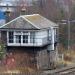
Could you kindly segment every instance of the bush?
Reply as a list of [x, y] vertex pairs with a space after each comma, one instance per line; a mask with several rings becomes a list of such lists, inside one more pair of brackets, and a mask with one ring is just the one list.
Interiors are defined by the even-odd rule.
[[5, 53], [5, 48], [3, 44], [0, 44], [0, 59], [1, 61], [4, 56], [6, 52]]

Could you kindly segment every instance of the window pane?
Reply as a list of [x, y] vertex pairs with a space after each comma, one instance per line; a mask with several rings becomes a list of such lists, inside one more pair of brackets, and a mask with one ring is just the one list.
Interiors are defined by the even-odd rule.
[[9, 32], [9, 43], [13, 43], [13, 39], [14, 35], [13, 37], [13, 32]]
[[16, 33], [15, 31], [16, 35], [21, 35], [21, 31], [16, 31]]
[[13, 43], [13, 39], [9, 39], [9, 43]]
[[21, 43], [21, 35], [16, 35], [16, 43]]
[[48, 33], [48, 40], [51, 41], [51, 30], [49, 28]]
[[30, 41], [31, 43], [35, 43], [35, 32], [31, 32], [30, 35]]
[[23, 35], [23, 43], [28, 43], [28, 35]]
[[29, 32], [25, 31], [24, 30], [23, 35], [28, 35], [28, 33]]

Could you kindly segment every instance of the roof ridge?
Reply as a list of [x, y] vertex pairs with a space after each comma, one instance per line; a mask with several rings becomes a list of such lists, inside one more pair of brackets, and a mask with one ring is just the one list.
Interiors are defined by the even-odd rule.
[[39, 15], [41, 14], [31, 14], [27, 15], [20, 15], [23, 16], [30, 16]]

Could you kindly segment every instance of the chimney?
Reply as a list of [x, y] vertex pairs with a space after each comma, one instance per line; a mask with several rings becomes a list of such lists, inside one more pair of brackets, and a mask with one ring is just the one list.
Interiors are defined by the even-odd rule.
[[6, 23], [10, 21], [10, 15], [11, 11], [9, 10], [8, 3], [6, 7], [7, 7], [7, 8], [5, 12], [6, 19]]

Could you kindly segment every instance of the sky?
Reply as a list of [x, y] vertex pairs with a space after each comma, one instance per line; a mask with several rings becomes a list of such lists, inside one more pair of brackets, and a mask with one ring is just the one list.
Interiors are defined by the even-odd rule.
[[[20, 1], [18, 0], [2, 0], [0, 4], [1, 5], [6, 5], [7, 4], [11, 6], [11, 5], [15, 3], [14, 1]], [[28, 3], [26, 4], [31, 4], [33, 2], [31, 1], [36, 1], [38, 0], [20, 0], [22, 1]]]
[[0, 11], [0, 19], [5, 19], [5, 17], [4, 12]]
[[[18, 0], [0, 0], [0, 5], [3, 6], [7, 6], [7, 3], [10, 7], [11, 6], [14, 4], [14, 1], [20, 1]], [[0, 20], [3, 19], [5, 19], [5, 17], [3, 13], [7, 10], [7, 7], [0, 7]], [[32, 1], [38, 1], [36, 0], [23, 0], [27, 5], [33, 5], [29, 3], [32, 3]], [[15, 10], [13, 8], [9, 8], [10, 12], [11, 11]], [[1, 23], [1, 22], [0, 21], [0, 23]], [[22, 1], [22, 0], [21, 0], [21, 1]]]
[[[3, 0], [0, 3], [1, 6], [7, 6], [8, 5], [9, 6], [15, 5], [16, 2], [13, 1], [19, 1], [19, 0]], [[23, 0], [23, 1], [25, 1], [26, 4], [31, 6], [32, 5], [31, 2], [32, 2], [32, 0]], [[5, 11], [6, 10], [6, 8], [0, 8], [0, 10]], [[36, 1], [36, 0], [33, 0]], [[9, 9], [12, 10], [12, 9]], [[22, 0], [21, 0], [22, 1]]]
[[5, 18], [6, 18], [4, 14], [4, 12], [0, 11], [0, 26], [4, 24], [5, 24]]

